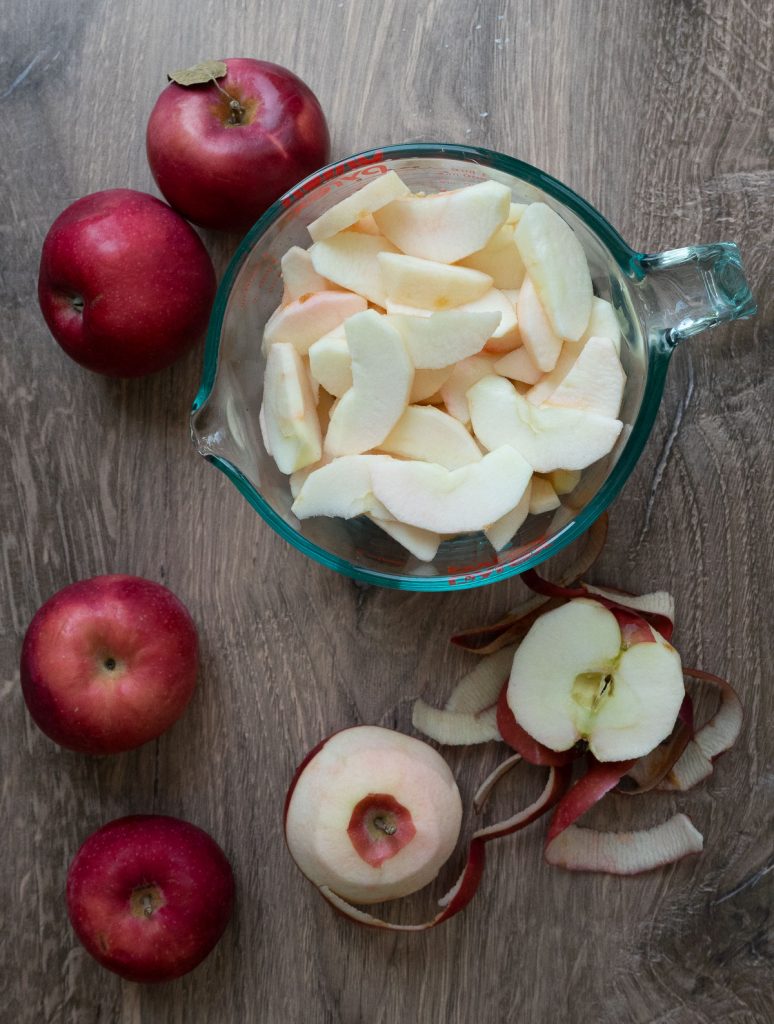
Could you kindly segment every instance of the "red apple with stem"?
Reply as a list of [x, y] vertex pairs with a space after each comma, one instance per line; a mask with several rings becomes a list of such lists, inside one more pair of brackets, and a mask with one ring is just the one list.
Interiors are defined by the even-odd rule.
[[205, 831], [187, 822], [172, 817], [157, 815], [137, 815], [114, 820], [91, 835], [81, 846], [68, 871], [66, 893], [68, 915], [78, 937], [88, 952], [103, 966], [129, 980], [140, 982], [160, 982], [176, 978], [195, 968], [217, 944], [231, 916], [235, 884], [230, 864], [221, 848]]
[[188, 218], [203, 227], [245, 232], [275, 199], [328, 160], [330, 151], [329, 131], [320, 104], [308, 86], [290, 71], [274, 63], [246, 58], [231, 58], [218, 63], [227, 70], [219, 77], [185, 87], [172, 81], [158, 97], [147, 126], [147, 157], [157, 185], [170, 204]]
[[38, 293], [41, 311], [55, 339], [68, 355], [86, 368], [109, 376], [138, 377], [166, 368], [181, 356], [205, 331], [216, 288], [214, 268], [202, 241], [188, 223], [159, 199], [131, 189], [111, 189], [87, 195], [70, 205], [53, 223], [44, 241], [39, 270]]
[[132, 576], [114, 575], [93, 577], [64, 587], [46, 602], [34, 616], [25, 635], [21, 657], [21, 686], [30, 714], [41, 730], [58, 744], [72, 750], [93, 754], [115, 753], [132, 749], [160, 735], [180, 717], [193, 694], [198, 666], [198, 642], [196, 626], [186, 608], [172, 592], [156, 582]]

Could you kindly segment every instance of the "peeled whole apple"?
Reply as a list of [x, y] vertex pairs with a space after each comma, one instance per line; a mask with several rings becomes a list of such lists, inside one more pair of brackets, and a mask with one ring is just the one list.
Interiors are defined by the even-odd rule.
[[285, 811], [285, 834], [290, 853], [303, 874], [318, 887], [328, 887], [334, 894], [358, 903], [374, 903], [411, 894], [434, 879], [456, 845], [462, 817], [461, 797], [448, 765], [434, 749], [417, 739], [381, 727], [359, 726], [335, 733], [311, 752], [298, 769], [287, 796]]
[[90, 194], [72, 203], [54, 222], [44, 240], [39, 269], [38, 294], [42, 314], [56, 341], [70, 357], [90, 370], [115, 377], [139, 377], [171, 366], [205, 331], [216, 288], [216, 279], [211, 260], [197, 234], [184, 219], [157, 198], [131, 189], [113, 189]]
[[146, 141], [148, 161], [159, 189], [174, 208], [202, 227], [245, 232], [275, 199], [329, 160], [330, 143], [327, 124], [319, 102], [308, 86], [290, 71], [274, 63], [247, 58], [225, 59], [227, 73], [216, 81], [184, 87], [172, 81], [159, 96], [148, 121]]

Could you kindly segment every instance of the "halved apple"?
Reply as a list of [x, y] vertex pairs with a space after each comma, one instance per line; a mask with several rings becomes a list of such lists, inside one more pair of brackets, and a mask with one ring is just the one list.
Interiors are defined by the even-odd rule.
[[432, 463], [388, 459], [372, 467], [373, 493], [384, 505], [393, 518], [405, 523], [442, 534], [456, 534], [481, 530], [515, 508], [522, 497], [531, 477], [531, 467], [511, 446], [505, 445], [501, 449], [487, 454], [479, 461], [451, 471]]
[[434, 559], [442, 540], [441, 536], [434, 532], [417, 528], [394, 520], [383, 520], [372, 514], [369, 518], [381, 529], [405, 548], [420, 561], [429, 562]]
[[308, 226], [309, 234], [315, 242], [326, 239], [354, 225], [361, 219], [399, 198], [410, 194], [409, 189], [394, 171], [389, 171], [373, 179], [349, 196], [330, 208]]
[[557, 469], [583, 469], [607, 454], [612, 448], [622, 428], [621, 421], [574, 409], [535, 407], [519, 394], [511, 383], [503, 377], [493, 375], [479, 380], [467, 393], [473, 431], [484, 446], [491, 451], [510, 444], [522, 454], [536, 472], [547, 473]]
[[348, 319], [345, 326], [347, 342], [352, 361], [353, 387], [344, 394], [331, 414], [329, 427], [325, 440], [325, 451], [331, 456], [361, 453], [378, 446], [390, 432], [407, 406], [414, 374], [413, 368], [401, 336], [385, 317], [371, 309]]
[[328, 290], [304, 295], [277, 309], [267, 321], [264, 332], [264, 353], [272, 345], [278, 343], [292, 343], [301, 355], [306, 355], [311, 345], [320, 338], [341, 324], [349, 317], [368, 308], [365, 299], [359, 295], [337, 290]]
[[436, 394], [451, 374], [452, 366], [439, 369], [419, 369], [414, 371], [414, 376], [408, 403], [412, 404], [426, 401]]
[[672, 731], [684, 696], [684, 684], [680, 658], [676, 650], [648, 626], [649, 640], [627, 646], [615, 615], [595, 600], [576, 599], [539, 617], [515, 652], [506, 700], [518, 723], [536, 740], [555, 751], [569, 750], [578, 740], [586, 740], [598, 761], [621, 761], [641, 757], [655, 748]]
[[309, 250], [315, 270], [325, 278], [384, 308], [386, 300], [386, 295], [377, 256], [384, 253], [397, 253], [396, 248], [385, 238], [351, 230], [342, 232], [330, 238], [314, 243]]
[[380, 446], [381, 451], [406, 458], [439, 464], [450, 471], [472, 463], [481, 461], [482, 455], [478, 445], [466, 429], [457, 419], [433, 407], [409, 405], [393, 429]]
[[460, 794], [448, 765], [428, 744], [397, 732], [373, 726], [360, 726], [338, 731], [321, 744], [299, 767], [288, 794], [285, 815], [285, 835], [290, 853], [303, 874], [318, 887], [326, 888], [345, 899], [361, 903], [373, 903], [409, 895], [433, 880], [456, 846], [463, 814]]
[[414, 197], [398, 199], [374, 213], [375, 219], [383, 234], [408, 255], [449, 264], [462, 259], [483, 248], [509, 216], [511, 194], [507, 186], [493, 181], [485, 181], [460, 189], [420, 198]]
[[532, 361], [541, 371], [546, 372], [552, 370], [556, 364], [562, 347], [562, 340], [553, 329], [543, 308], [531, 279], [526, 277], [519, 293], [516, 310], [522, 342]]
[[593, 294], [591, 278], [585, 253], [577, 235], [557, 213], [544, 203], [532, 203], [523, 213], [514, 233], [514, 240], [555, 334], [561, 338], [578, 341], [586, 329], [590, 318]]
[[430, 310], [434, 312], [456, 307], [481, 297], [492, 287], [492, 277], [475, 270], [449, 265], [385, 250], [378, 253], [377, 258], [382, 281], [384, 300], [379, 304], [389, 301]]
[[281, 270], [284, 286], [283, 305], [314, 292], [320, 292], [334, 287], [315, 271], [308, 251], [298, 246], [292, 246], [283, 256], [281, 260]]
[[355, 455], [336, 458], [311, 471], [302, 483], [291, 509], [300, 520], [317, 516], [339, 517], [347, 519], [363, 514], [373, 514], [382, 519], [391, 519], [390, 514], [374, 496], [372, 486], [372, 472], [374, 465], [382, 461], [391, 461], [387, 455]]
[[533, 361], [525, 347], [521, 347], [506, 354], [495, 362], [494, 369], [497, 374], [525, 384], [534, 385], [540, 380], [542, 373]]
[[509, 544], [526, 519], [530, 511], [532, 480], [530, 480], [518, 504], [509, 512], [496, 521], [485, 528], [484, 533], [496, 552], [499, 552]]
[[390, 315], [390, 321], [400, 332], [413, 363], [417, 369], [451, 367], [454, 363], [480, 352], [499, 327], [502, 317], [502, 310], [491, 308], [480, 311], [468, 311], [457, 309], [433, 313], [428, 316], [404, 315]]
[[462, 423], [467, 425], [470, 421], [470, 412], [467, 397], [468, 390], [479, 380], [494, 373], [494, 367], [498, 357], [485, 353], [459, 361], [454, 367], [451, 374], [441, 389], [441, 395], [448, 412]]
[[336, 397], [340, 397], [352, 387], [351, 357], [343, 324], [311, 344], [309, 350], [310, 370], [313, 377], [325, 391]]
[[459, 265], [482, 271], [492, 277], [495, 289], [516, 289], [520, 287], [526, 272], [525, 267], [514, 241], [514, 225], [506, 223], [496, 232], [482, 249], [459, 261]]
[[564, 379], [546, 401], [546, 406], [582, 409], [602, 416], [617, 417], [622, 402], [626, 378], [613, 341], [604, 337], [590, 337], [574, 364]]
[[295, 346], [288, 343], [275, 343], [269, 350], [266, 365], [262, 411], [267, 447], [281, 472], [291, 473], [317, 461], [321, 456], [321, 432], [306, 368]]

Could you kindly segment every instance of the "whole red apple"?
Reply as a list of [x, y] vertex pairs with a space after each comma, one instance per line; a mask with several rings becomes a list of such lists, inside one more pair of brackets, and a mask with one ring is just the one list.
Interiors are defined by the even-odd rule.
[[70, 205], [53, 223], [44, 241], [39, 270], [38, 292], [41, 311], [57, 343], [76, 361], [91, 370], [111, 376], [138, 377], [160, 370], [177, 360], [205, 331], [216, 288], [216, 279], [211, 260], [198, 235], [185, 220], [157, 198], [131, 189], [113, 189], [89, 194]]
[[87, 951], [103, 966], [129, 980], [140, 982], [159, 982], [174, 979], [192, 970], [209, 954], [219, 940], [231, 916], [235, 885], [230, 864], [220, 846], [203, 830], [187, 822], [169, 816], [137, 814], [112, 821], [86, 839], [69, 867], [66, 890], [67, 911], [74, 930]]
[[225, 59], [228, 74], [213, 82], [183, 87], [171, 82], [160, 95], [149, 118], [146, 137], [148, 161], [159, 188], [171, 205], [189, 219], [204, 227], [246, 232], [272, 202], [304, 177], [328, 162], [330, 147], [328, 128], [320, 104], [308, 86], [293, 73], [277, 64], [246, 58]]
[[193, 694], [198, 666], [198, 640], [196, 627], [183, 603], [166, 587], [146, 579], [123, 575], [107, 575], [76, 582], [57, 592], [37, 611], [26, 632], [21, 653], [21, 685], [29, 713], [43, 732], [64, 748], [91, 754], [115, 753], [132, 749], [160, 735], [180, 717]]

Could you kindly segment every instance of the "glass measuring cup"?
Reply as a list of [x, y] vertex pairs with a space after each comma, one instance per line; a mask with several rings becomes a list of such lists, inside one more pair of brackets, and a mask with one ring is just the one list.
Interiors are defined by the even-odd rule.
[[[197, 451], [226, 474], [252, 506], [286, 541], [316, 561], [361, 581], [400, 589], [432, 591], [479, 586], [517, 574], [546, 560], [582, 534], [610, 505], [631, 472], [650, 433], [661, 398], [670, 357], [678, 342], [722, 322], [753, 316], [757, 310], [745, 278], [737, 245], [730, 243], [686, 247], [656, 254], [633, 251], [595, 209], [562, 183], [520, 160], [476, 147], [419, 142], [360, 153], [314, 173], [278, 200], [246, 235], [220, 283], [207, 337], [203, 375], [191, 414], [191, 435]], [[413, 191], [436, 192], [492, 179], [511, 187], [514, 202], [547, 202], [569, 223], [585, 248], [596, 294], [613, 304], [622, 329], [621, 359], [628, 378], [620, 417], [625, 426], [612, 453], [584, 471], [578, 485], [554, 512], [529, 517], [506, 548], [496, 553], [481, 532], [443, 542], [432, 563], [418, 561], [364, 516], [351, 520], [319, 518], [298, 521], [291, 511], [292, 499], [287, 480], [264, 449], [258, 425], [265, 361], [260, 349], [263, 327], [281, 299], [280, 257], [293, 245], [309, 247], [308, 224], [377, 175], [393, 168]]]

